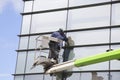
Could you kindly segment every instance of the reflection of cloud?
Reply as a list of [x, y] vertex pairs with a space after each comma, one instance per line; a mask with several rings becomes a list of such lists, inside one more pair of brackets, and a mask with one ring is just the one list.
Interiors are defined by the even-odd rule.
[[0, 13], [1, 13], [4, 7], [4, 5], [5, 7], [7, 2], [8, 4], [8, 0], [0, 0]]
[[0, 77], [10, 77], [12, 75], [10, 74], [1, 74], [0, 72]]
[[14, 8], [15, 10], [21, 12], [23, 7], [22, 4], [23, 6], [23, 1], [21, 0], [11, 0]]
[[2, 12], [7, 5], [11, 3], [13, 6], [15, 10], [16, 11], [20, 12], [21, 11], [23, 6], [21, 5], [23, 5], [23, 1], [21, 0], [0, 0], [0, 13], [2, 13]]

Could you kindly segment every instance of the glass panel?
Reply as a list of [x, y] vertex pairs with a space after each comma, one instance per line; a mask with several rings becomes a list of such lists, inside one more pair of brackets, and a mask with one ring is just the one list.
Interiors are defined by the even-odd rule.
[[108, 80], [108, 76], [109, 78], [108, 73], [108, 72], [91, 72], [92, 80]]
[[[71, 80], [75, 79], [78, 80], [108, 80], [109, 78], [108, 79], [109, 75], [108, 77], [108, 72], [92, 72], [90, 73], [73, 73], [73, 75], [68, 78], [67, 79], [67, 80]], [[120, 75], [119, 77], [120, 73], [120, 72], [111, 72], [111, 80], [116, 80], [120, 78]]]
[[35, 0], [34, 5], [34, 11], [38, 11], [43, 10], [53, 9], [65, 7], [67, 6], [67, 0], [51, 0], [53, 1], [49, 0]]
[[[108, 46], [97, 46], [99, 47], [96, 46], [94, 47], [88, 47], [78, 48], [74, 48], [75, 58], [73, 59], [78, 59], [83, 58], [94, 55], [101, 53], [106, 52], [106, 51], [108, 48]], [[73, 68], [73, 71], [80, 71], [93, 70], [108, 70], [108, 62], [101, 62], [103, 63], [99, 63], [86, 66], [75, 68]]]
[[113, 45], [111, 46], [113, 50], [118, 49], [120, 48], [120, 44], [118, 45]]
[[109, 0], [69, 0], [70, 4], [70, 6], [76, 6], [83, 5], [92, 4], [104, 2], [111, 1]]
[[120, 78], [120, 72], [111, 72], [111, 80], [119, 80]]
[[23, 18], [22, 29], [21, 34], [28, 34], [29, 33], [30, 25], [31, 15], [25, 15], [27, 16], [23, 16]]
[[20, 40], [20, 45], [19, 49], [27, 49], [28, 41], [28, 37], [21, 37]]
[[119, 17], [120, 13], [120, 9], [119, 11], [120, 7], [120, 4], [115, 4], [113, 5], [112, 18], [112, 25], [120, 25], [120, 15]]
[[[120, 70], [120, 66], [119, 63], [120, 65], [120, 60], [115, 59], [117, 60], [112, 60], [111, 63], [111, 69], [114, 70]], [[120, 45], [112, 45], [112, 49], [116, 50], [114, 49], [120, 49]]]
[[91, 80], [91, 74], [89, 73], [73, 73], [71, 77], [67, 79], [70, 80], [75, 80], [73, 79], [78, 80]]
[[[36, 40], [37, 36], [31, 36], [30, 38], [29, 45], [29, 49], [35, 49], [36, 47]], [[37, 43], [37, 45], [38, 45], [38, 44]]]
[[75, 45], [79, 45], [92, 44], [106, 43], [108, 43], [109, 39], [109, 30], [107, 29], [103, 29], [105, 30], [95, 30], [91, 31], [93, 30], [89, 31], [85, 31], [75, 32], [67, 33], [69, 37], [70, 35], [72, 39], [73, 39], [75, 43]]
[[120, 37], [119, 36], [120, 32], [120, 28], [115, 28], [117, 29], [112, 29], [111, 32], [111, 39], [112, 37], [111, 42], [120, 42]]
[[[42, 36], [48, 36], [49, 37], [51, 35], [39, 35], [37, 36], [31, 36], [30, 38], [29, 45], [29, 49], [33, 49], [37, 47], [36, 46], [38, 47], [36, 48], [40, 47], [40, 46], [42, 43], [43, 42], [39, 40], [42, 40]], [[36, 44], [36, 37], [37, 38], [37, 46]]]
[[54, 12], [50, 13], [40, 14], [33, 15], [33, 22], [32, 20], [33, 23], [32, 24], [31, 33], [42, 32], [56, 31], [57, 30], [60, 28], [61, 28], [65, 29], [66, 21], [66, 11], [63, 11], [59, 12]]
[[31, 12], [32, 10], [32, 2], [34, 1], [25, 1], [24, 12]]
[[105, 6], [92, 7], [88, 8], [84, 8], [72, 10], [69, 11], [69, 16], [68, 25], [68, 29], [77, 29], [88, 28], [102, 26], [108, 26], [109, 25], [109, 21], [110, 7], [109, 5], [105, 5]]
[[25, 76], [25, 80], [53, 80], [52, 77], [53, 76], [47, 75], [43, 74], [45, 75], [41, 74], [39, 75], [29, 75]]
[[108, 80], [108, 74], [106, 73], [101, 72], [103, 73], [93, 72], [89, 73], [91, 72], [88, 73], [73, 73], [71, 77], [70, 75], [69, 79], [68, 77], [67, 80], [75, 80], [73, 79], [78, 80]]
[[23, 80], [23, 76], [15, 76], [15, 79], [13, 80]]
[[[34, 51], [28, 52], [27, 63], [26, 69], [26, 73], [33, 73], [44, 72], [43, 67], [44, 66], [39, 65], [32, 69], [31, 68], [33, 64], [34, 60], [34, 57], [38, 58], [37, 57], [41, 55], [44, 56], [48, 56], [48, 52], [47, 54], [48, 51], [44, 50], [46, 53], [42, 52], [39, 51], [35, 52]], [[36, 55], [37, 56], [35, 56], [35, 55]]]
[[43, 80], [43, 75], [26, 75], [25, 78], [25, 80]]
[[[52, 78], [54, 77], [49, 75], [51, 74], [48, 74], [47, 76], [46, 74], [44, 80], [54, 80]], [[56, 80], [56, 79], [55, 78], [55, 80]]]
[[119, 60], [112, 60], [111, 63], [111, 69], [114, 70], [120, 70], [120, 64], [119, 66], [120, 62], [120, 58]]
[[[16, 74], [23, 73], [24, 73], [25, 66], [26, 58], [26, 52], [19, 52], [18, 54], [17, 63], [16, 70]], [[21, 67], [21, 65], [22, 65], [22, 66]]]

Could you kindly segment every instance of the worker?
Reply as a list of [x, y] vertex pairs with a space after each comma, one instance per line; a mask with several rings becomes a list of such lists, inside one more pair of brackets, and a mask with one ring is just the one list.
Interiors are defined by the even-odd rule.
[[63, 41], [67, 42], [68, 39], [67, 38], [65, 34], [64, 33], [63, 29], [59, 29], [59, 30], [52, 33], [51, 36], [52, 37], [56, 38], [61, 41], [58, 42], [50, 40], [49, 45], [49, 52], [48, 59], [50, 59], [52, 64], [47, 66], [44, 68], [46, 72], [46, 70], [47, 70], [53, 65], [58, 63], [58, 58], [61, 47], [63, 47]]
[[[52, 60], [53, 62], [55, 60], [57, 64], [58, 62], [58, 58], [59, 52], [62, 46], [63, 46], [63, 42], [59, 42], [51, 41], [49, 43], [49, 47], [50, 49], [48, 58]], [[51, 37], [57, 38], [57, 39], [67, 42], [68, 39], [67, 38], [65, 34], [64, 33], [63, 29], [59, 29], [58, 31], [52, 33]]]

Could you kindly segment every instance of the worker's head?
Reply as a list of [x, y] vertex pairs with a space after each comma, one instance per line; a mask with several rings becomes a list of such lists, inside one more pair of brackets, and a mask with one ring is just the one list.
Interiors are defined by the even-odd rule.
[[59, 28], [58, 32], [61, 34], [65, 34], [64, 33], [63, 29]]

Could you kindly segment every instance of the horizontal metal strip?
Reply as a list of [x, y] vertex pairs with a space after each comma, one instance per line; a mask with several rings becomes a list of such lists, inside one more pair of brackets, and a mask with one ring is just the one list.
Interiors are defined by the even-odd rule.
[[[36, 49], [24, 49], [16, 50], [16, 52], [21, 52], [28, 51], [32, 51], [39, 50], [37, 51], [41, 50], [38, 48]], [[41, 49], [44, 50], [48, 50], [50, 48], [43, 48], [45, 49]]]
[[25, 1], [35, 1], [33, 0], [22, 0]]
[[[86, 47], [99, 46], [103, 46], [116, 45], [120, 45], [120, 42], [117, 42], [113, 43], [105, 43], [93, 44], [80, 45], [78, 45], [67, 47], [69, 48], [73, 48]], [[27, 49], [15, 50], [18, 52], [31, 51], [39, 50], [37, 51], [41, 50], [39, 48], [37, 49]], [[48, 50], [48, 48], [44, 48], [46, 49], [42, 49], [44, 50]], [[63, 48], [65, 48], [64, 46]]]
[[[120, 28], [120, 25], [113, 25], [111, 26], [104, 26], [91, 28], [79, 29], [68, 30], [64, 31], [67, 33], [68, 32], [72, 32], [83, 31], [96, 30], [104, 29], [115, 28]], [[51, 34], [53, 32], [45, 32], [41, 33], [36, 33], [28, 34], [24, 34], [18, 35], [19, 37], [32, 36], [40, 35]]]
[[[91, 70], [87, 71], [74, 71], [64, 72], [67, 73], [84, 73], [97, 72], [120, 72], [120, 70]], [[24, 74], [13, 74], [11, 75], [16, 76], [29, 75], [41, 75], [45, 73], [26, 73]]]
[[60, 11], [69, 10], [83, 8], [92, 7], [106, 5], [111, 4], [120, 3], [120, 1], [108, 1], [110, 2], [105, 2], [93, 4], [84, 5], [78, 6], [68, 7], [55, 9], [47, 10], [39, 11], [31, 12], [21, 13], [21, 15], [28, 15], [33, 14], [44, 13], [53, 12]]

